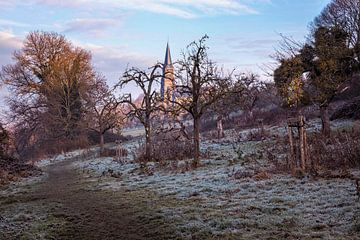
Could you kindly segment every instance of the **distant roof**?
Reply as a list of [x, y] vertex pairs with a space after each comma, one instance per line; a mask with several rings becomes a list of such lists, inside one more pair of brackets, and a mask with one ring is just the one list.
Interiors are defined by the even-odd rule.
[[168, 42], [167, 44], [165, 57], [164, 66], [171, 65], [172, 65], [172, 63], [169, 44]]

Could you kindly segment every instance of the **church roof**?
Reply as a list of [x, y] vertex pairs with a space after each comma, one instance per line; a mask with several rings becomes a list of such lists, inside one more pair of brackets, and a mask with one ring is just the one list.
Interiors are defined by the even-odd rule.
[[168, 42], [167, 44], [165, 57], [164, 66], [171, 65], [172, 65], [172, 63], [169, 44]]

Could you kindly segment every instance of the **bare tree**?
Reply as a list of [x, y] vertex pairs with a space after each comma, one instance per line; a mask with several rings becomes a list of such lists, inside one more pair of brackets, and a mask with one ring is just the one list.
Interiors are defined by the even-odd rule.
[[160, 97], [156, 90], [154, 88], [154, 84], [160, 80], [162, 76], [159, 72], [163, 67], [159, 64], [151, 67], [149, 72], [141, 70], [137, 68], [133, 68], [126, 70], [118, 85], [122, 88], [126, 85], [131, 83], [135, 83], [142, 93], [142, 97], [141, 102], [137, 103], [130, 93], [124, 95], [122, 102], [127, 104], [130, 106], [129, 110], [126, 114], [128, 118], [137, 118], [144, 127], [145, 131], [145, 160], [147, 161], [151, 160], [152, 148], [151, 136], [152, 134], [152, 119], [155, 115], [161, 108], [159, 103]]
[[[303, 48], [304, 44], [294, 39], [290, 36], [286, 36], [286, 35], [280, 33], [279, 35], [280, 37], [280, 41], [279, 39], [278, 45], [275, 49], [275, 53], [270, 56], [273, 59], [277, 62], [281, 62], [288, 59], [292, 58], [299, 54], [299, 51]], [[271, 65], [270, 69], [274, 70], [272, 66]], [[274, 75], [272, 74], [268, 74], [272, 76]]]
[[218, 139], [225, 137], [224, 128], [224, 119], [228, 118], [230, 114], [240, 109], [244, 109], [242, 104], [245, 99], [246, 94], [246, 90], [245, 85], [242, 81], [244, 79], [237, 77], [233, 85], [227, 89], [227, 94], [226, 94], [220, 98], [211, 106], [209, 111], [210, 115], [214, 115], [215, 113], [216, 119], [217, 135]]
[[176, 78], [178, 82], [176, 85], [176, 100], [168, 99], [169, 102], [173, 103], [176, 107], [181, 109], [190, 114], [193, 119], [193, 130], [194, 152], [194, 159], [193, 163], [194, 167], [198, 166], [200, 154], [200, 123], [202, 115], [216, 102], [227, 94], [231, 83], [231, 74], [225, 75], [217, 67], [208, 57], [207, 52], [207, 47], [205, 43], [208, 36], [204, 36], [198, 42], [193, 42], [187, 47], [187, 51], [183, 53], [183, 59], [178, 62], [178, 68], [176, 74]]
[[105, 80], [102, 76], [97, 76], [96, 80], [93, 86], [94, 89], [91, 94], [87, 103], [88, 114], [87, 115], [88, 119], [87, 122], [90, 129], [98, 133], [100, 138], [100, 152], [102, 153], [104, 149], [104, 136], [106, 132], [112, 129], [121, 127], [124, 121], [124, 115], [121, 109], [121, 99], [117, 99], [114, 94], [114, 88], [110, 89]]
[[238, 96], [238, 100], [237, 102], [242, 109], [246, 113], [249, 120], [253, 120], [253, 111], [256, 105], [256, 104], [259, 100], [260, 95], [264, 89], [264, 83], [259, 80], [259, 76], [256, 76], [258, 75], [251, 73], [247, 73], [249, 74], [242, 74], [238, 76], [237, 77], [237, 81], [242, 85], [243, 89]]
[[234, 106], [233, 98], [227, 97], [225, 97], [218, 100], [218, 101], [213, 104], [210, 111], [211, 115], [215, 115], [217, 117], [216, 118], [217, 138], [220, 139], [224, 137], [225, 137], [224, 128], [224, 123], [223, 125], [224, 118], [225, 118], [234, 110], [233, 106]]

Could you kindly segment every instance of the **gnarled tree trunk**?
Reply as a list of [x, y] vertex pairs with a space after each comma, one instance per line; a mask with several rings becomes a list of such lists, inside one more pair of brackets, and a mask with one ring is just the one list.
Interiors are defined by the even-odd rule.
[[217, 119], [217, 131], [218, 139], [220, 139], [224, 137], [223, 121], [223, 118], [220, 114]]
[[194, 134], [193, 138], [194, 148], [194, 154], [193, 167], [197, 167], [199, 165], [200, 151], [200, 117], [194, 117]]
[[145, 126], [145, 161], [150, 161], [151, 159], [152, 146], [151, 139], [151, 130], [150, 123], [146, 123]]
[[100, 134], [100, 154], [103, 153], [104, 149], [104, 133], [102, 132], [98, 133]]
[[328, 110], [328, 105], [324, 105], [320, 106], [320, 112], [322, 124], [322, 134], [325, 136], [330, 136], [331, 129], [330, 128], [330, 120]]

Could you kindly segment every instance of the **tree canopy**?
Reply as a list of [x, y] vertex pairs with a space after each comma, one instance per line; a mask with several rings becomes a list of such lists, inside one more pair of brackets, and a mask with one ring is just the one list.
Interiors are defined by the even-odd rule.
[[35, 31], [28, 34], [24, 41], [22, 49], [14, 53], [14, 57], [15, 63], [3, 66], [0, 77], [2, 82], [6, 84], [12, 93], [8, 100], [10, 108], [10, 116], [15, 127], [18, 138], [17, 144], [19, 149], [32, 148], [29, 146], [38, 146], [47, 145], [57, 142], [56, 147], [62, 146], [58, 142], [72, 140], [77, 141], [83, 132], [85, 127], [82, 120], [85, 111], [84, 106], [84, 100], [88, 97], [91, 90], [90, 86], [94, 79], [95, 73], [91, 64], [91, 54], [87, 51], [75, 46], [63, 36], [56, 33]]

